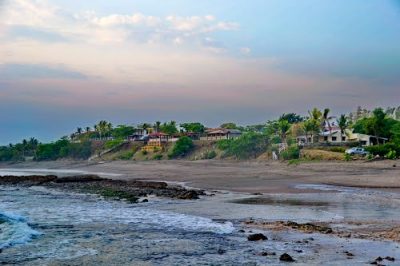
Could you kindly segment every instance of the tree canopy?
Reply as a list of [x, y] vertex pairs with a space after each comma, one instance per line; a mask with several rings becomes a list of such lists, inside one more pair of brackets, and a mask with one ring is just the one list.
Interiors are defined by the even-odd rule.
[[186, 132], [203, 133], [205, 130], [205, 126], [202, 124], [198, 122], [193, 122], [191, 123], [184, 123], [180, 125]]

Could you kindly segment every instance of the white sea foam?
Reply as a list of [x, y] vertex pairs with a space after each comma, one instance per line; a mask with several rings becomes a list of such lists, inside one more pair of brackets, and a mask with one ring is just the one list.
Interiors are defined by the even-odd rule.
[[25, 218], [19, 215], [7, 212], [0, 212], [0, 219], [2, 222], [0, 225], [1, 232], [0, 237], [0, 249], [1, 249], [19, 244], [24, 244], [31, 240], [32, 237], [40, 235], [40, 233], [36, 231], [29, 227]]

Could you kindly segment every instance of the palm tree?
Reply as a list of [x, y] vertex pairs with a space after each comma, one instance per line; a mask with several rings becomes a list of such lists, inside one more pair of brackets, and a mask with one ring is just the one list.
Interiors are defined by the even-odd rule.
[[78, 135], [82, 134], [82, 130], [83, 131], [81, 127], [78, 127], [76, 132]]
[[313, 132], [315, 127], [313, 121], [309, 119], [310, 120], [306, 120], [303, 124], [303, 129], [305, 133], [306, 137], [306, 143], [308, 143], [308, 136], [310, 132], [312, 135], [312, 131]]
[[349, 122], [346, 116], [347, 115], [342, 114], [338, 120], [337, 120], [339, 128], [340, 128], [341, 132], [341, 134], [342, 138], [345, 133], [345, 130], [348, 128], [349, 124]]
[[161, 122], [160, 121], [156, 121], [154, 127], [154, 128], [157, 133], [160, 132], [161, 126]]
[[140, 128], [144, 130], [142, 131], [147, 131], [145, 132], [150, 133], [148, 132], [149, 130], [148, 129], [152, 126], [148, 123], [142, 123], [144, 124], [140, 125]]
[[291, 125], [287, 120], [281, 119], [283, 120], [279, 120], [277, 125], [278, 127], [278, 133], [281, 139], [282, 143], [286, 143], [287, 132], [290, 130]]
[[312, 124], [313, 132], [313, 138], [315, 138], [315, 136], [318, 136], [321, 124], [322, 118], [322, 113], [319, 109], [315, 108], [312, 109], [314, 110], [309, 111], [309, 116], [310, 116], [309, 120], [311, 121], [310, 123]]
[[330, 110], [329, 108], [325, 108], [323, 113], [321, 125], [322, 130], [324, 130], [326, 126], [328, 126], [330, 134], [332, 133], [332, 128], [330, 122], [331, 117], [329, 116]]
[[101, 139], [112, 129], [112, 124], [104, 120], [101, 120], [96, 126], [95, 124], [95, 129], [99, 134]]
[[91, 128], [90, 127], [86, 127], [85, 129], [87, 133], [91, 131]]
[[28, 145], [28, 141], [25, 139], [23, 139], [22, 144], [22, 148], [21, 146], [22, 152], [22, 156], [25, 157], [25, 151]]

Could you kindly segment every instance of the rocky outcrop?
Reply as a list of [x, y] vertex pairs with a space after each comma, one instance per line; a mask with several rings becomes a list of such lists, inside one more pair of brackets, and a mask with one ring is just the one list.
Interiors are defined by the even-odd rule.
[[96, 175], [78, 175], [74, 176], [70, 176], [57, 178], [54, 180], [54, 182], [58, 183], [62, 183], [79, 182], [91, 182], [109, 180], [100, 177]]
[[28, 185], [39, 185], [57, 180], [57, 176], [51, 175], [43, 176], [39, 175], [21, 176], [11, 176], [7, 175], [9, 176], [0, 176], [0, 185], [13, 185], [17, 184]]
[[130, 202], [137, 202], [140, 197], [145, 197], [149, 195], [153, 195], [161, 197], [173, 198], [187, 200], [199, 199], [199, 196], [206, 194], [201, 190], [187, 189], [180, 186], [170, 186], [165, 182], [134, 180], [116, 180], [108, 179], [95, 175], [79, 175], [63, 177], [58, 177], [53, 175], [49, 176], [38, 176], [8, 176], [0, 177], [0, 185], [25, 185], [29, 186], [36, 185], [41, 185], [49, 187], [99, 194], [105, 197], [124, 199]]
[[310, 223], [303, 223], [305, 224], [298, 223], [291, 221], [287, 221], [289, 222], [284, 223], [284, 225], [293, 229], [299, 230], [304, 232], [309, 233], [317, 232], [325, 234], [329, 234], [333, 233], [333, 231], [330, 227], [317, 225]]

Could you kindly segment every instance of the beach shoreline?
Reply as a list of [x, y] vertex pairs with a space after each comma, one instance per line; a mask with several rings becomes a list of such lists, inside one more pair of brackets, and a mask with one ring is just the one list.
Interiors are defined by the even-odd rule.
[[112, 173], [114, 176], [104, 176], [108, 178], [127, 180], [147, 180], [171, 182], [177, 182], [195, 188], [209, 190], [222, 190], [247, 193], [293, 193], [312, 192], [312, 190], [299, 189], [295, 186], [306, 184], [343, 186], [347, 187], [380, 189], [390, 191], [400, 191], [400, 161], [383, 161], [367, 162], [363, 161], [345, 162], [310, 162], [297, 165], [290, 165], [281, 162], [239, 161], [219, 161], [215, 160], [197, 161], [172, 160], [170, 161], [157, 161], [137, 162], [117, 161], [105, 162], [67, 161], [28, 162], [9, 164], [0, 164], [0, 169], [12, 168], [17, 169], [43, 169], [56, 170], [60, 169], [75, 170], [97, 173], [102, 177], [102, 173]]

